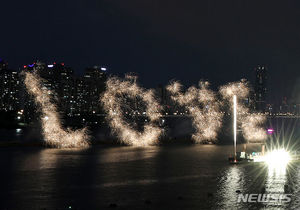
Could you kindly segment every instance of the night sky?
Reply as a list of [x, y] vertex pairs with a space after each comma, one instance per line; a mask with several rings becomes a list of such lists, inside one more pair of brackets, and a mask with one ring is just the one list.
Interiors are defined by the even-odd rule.
[[0, 57], [8, 61], [11, 68], [18, 68], [37, 59], [47, 62], [63, 62], [70, 66], [78, 73], [82, 73], [85, 67], [104, 64], [110, 68], [110, 73], [122, 75], [126, 72], [137, 72], [140, 77], [140, 82], [147, 87], [155, 87], [159, 84], [167, 84], [169, 80], [174, 79], [182, 81], [186, 86], [197, 83], [201, 79], [209, 79], [214, 87], [227, 82], [246, 78], [252, 81], [254, 77], [253, 67], [259, 64], [266, 64], [269, 69], [269, 80], [270, 98], [273, 102], [281, 100], [283, 95], [300, 102], [300, 1], [278, 1], [246, 0], [193, 0], [187, 1], [165, 0], [45, 0], [35, 1], [31, 0], [23, 1], [10, 0], [1, 2], [1, 36]]

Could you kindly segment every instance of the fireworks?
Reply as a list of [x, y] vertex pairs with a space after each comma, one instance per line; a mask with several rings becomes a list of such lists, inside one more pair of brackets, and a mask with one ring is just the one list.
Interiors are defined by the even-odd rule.
[[222, 124], [222, 118], [223, 114], [220, 112], [220, 103], [216, 100], [216, 96], [213, 91], [208, 89], [210, 83], [201, 81], [199, 83], [199, 88], [194, 87], [190, 87], [184, 94], [182, 91], [182, 85], [178, 82], [174, 82], [167, 86], [167, 90], [172, 94], [171, 97], [174, 101], [178, 102], [181, 106], [185, 106], [189, 112], [193, 119], [193, 124], [196, 130], [192, 137], [196, 143], [201, 143], [205, 141], [212, 141], [216, 140], [218, 131]]
[[242, 119], [242, 128], [244, 137], [250, 142], [259, 142], [265, 140], [267, 137], [266, 132], [261, 125], [263, 125], [264, 124], [266, 120], [265, 116], [260, 115], [256, 113], [250, 113]]
[[[265, 122], [266, 118], [265, 117], [256, 113], [250, 113], [248, 108], [241, 102], [240, 102], [237, 107], [238, 118], [238, 122], [241, 122], [241, 126], [243, 133], [244, 138], [249, 142], [259, 142], [265, 140], [267, 136], [265, 130], [260, 126]], [[221, 87], [219, 91], [223, 98], [229, 101], [232, 107], [232, 99], [234, 95], [236, 95], [238, 99], [245, 99], [249, 94], [249, 86], [245, 79], [244, 79], [239, 82], [236, 82], [230, 83]]]
[[40, 108], [42, 113], [41, 118], [43, 133], [43, 135], [47, 144], [53, 147], [61, 148], [88, 147], [88, 137], [87, 132], [85, 128], [80, 130], [73, 131], [70, 129], [63, 129], [61, 123], [60, 118], [55, 105], [51, 101], [50, 95], [51, 91], [47, 90], [42, 84], [42, 80], [36, 72], [31, 73], [29, 72], [25, 72], [25, 80], [24, 82], [28, 92], [34, 97], [35, 102]]
[[[125, 80], [122, 80], [116, 77], [109, 78], [106, 84], [107, 87], [105, 92], [101, 98], [101, 101], [105, 110], [107, 113], [107, 117], [110, 126], [115, 134], [117, 134], [121, 142], [127, 145], [140, 146], [147, 146], [152, 145], [157, 143], [162, 131], [157, 125], [157, 123], [161, 115], [160, 105], [156, 101], [152, 90], [145, 90], [136, 84], [136, 79], [127, 76]], [[140, 97], [146, 105], [145, 115], [148, 116], [149, 120], [144, 126], [143, 131], [138, 131], [131, 126], [124, 118], [124, 113], [121, 106], [123, 97], [135, 98]]]
[[[160, 105], [155, 98], [153, 90], [146, 90], [138, 86], [136, 82], [138, 76], [132, 75], [127, 75], [124, 80], [114, 76], [109, 78], [106, 83], [107, 88], [100, 100], [107, 115], [108, 122], [113, 131], [118, 137], [123, 144], [137, 146], [147, 146], [157, 144], [159, 140], [162, 130], [158, 125], [162, 110]], [[192, 86], [183, 93], [182, 86], [179, 82], [173, 82], [167, 86], [167, 90], [171, 93], [171, 98], [181, 106], [185, 107], [192, 118], [192, 122], [196, 132], [192, 135], [193, 140], [197, 143], [211, 142], [217, 139], [218, 132], [222, 125], [223, 113], [221, 109], [223, 103], [218, 98], [216, 93], [209, 89], [209, 83], [205, 81], [199, 81], [199, 87]], [[36, 72], [25, 72], [25, 84], [29, 93], [34, 96], [34, 100], [41, 110], [41, 121], [45, 140], [48, 145], [59, 148], [86, 147], [89, 145], [87, 131], [85, 128], [80, 130], [63, 129], [56, 105], [51, 101], [51, 91], [42, 85], [42, 80]], [[246, 80], [239, 82], [230, 83], [220, 88], [219, 92], [223, 98], [232, 105], [232, 98], [235, 94], [240, 101], [237, 107], [238, 118], [237, 121], [240, 122], [244, 137], [250, 142], [263, 141], [266, 137], [266, 132], [261, 126], [265, 120], [265, 116], [254, 113], [250, 113], [249, 110], [241, 101], [249, 95], [249, 88]], [[143, 115], [136, 110], [138, 116], [147, 117], [145, 124], [141, 130], [135, 128], [134, 123], [127, 122], [126, 118], [128, 113], [124, 108], [129, 107], [128, 99], [136, 100], [138, 97], [146, 107]]]

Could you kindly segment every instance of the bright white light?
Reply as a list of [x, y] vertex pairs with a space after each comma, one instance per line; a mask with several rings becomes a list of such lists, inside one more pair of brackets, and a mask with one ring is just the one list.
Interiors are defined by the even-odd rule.
[[237, 134], [237, 97], [235, 94], [233, 97], [233, 106], [234, 122], [233, 126], [234, 132], [234, 155], [236, 158], [236, 150]]
[[274, 150], [268, 153], [265, 158], [265, 162], [267, 163], [270, 168], [285, 168], [287, 164], [288, 164], [291, 159], [290, 155], [289, 154], [285, 149], [276, 149], [278, 150]]

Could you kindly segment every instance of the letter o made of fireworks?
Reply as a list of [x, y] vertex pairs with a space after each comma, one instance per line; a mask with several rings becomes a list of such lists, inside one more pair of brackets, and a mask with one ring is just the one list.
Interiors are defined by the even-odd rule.
[[[110, 126], [112, 130], [118, 137], [121, 143], [128, 145], [137, 146], [146, 146], [153, 145], [157, 143], [162, 131], [156, 123], [159, 119], [161, 115], [160, 112], [160, 106], [157, 101], [156, 101], [152, 90], [145, 90], [137, 85], [135, 82], [120, 79], [116, 77], [112, 77], [107, 80], [106, 85], [106, 90], [101, 99], [104, 108], [107, 114], [107, 118]], [[143, 132], [140, 132], [134, 129], [129, 123], [124, 120], [123, 112], [121, 107], [122, 101], [122, 96], [126, 96], [132, 98], [139, 96], [146, 104], [146, 114], [150, 120], [144, 126]]]

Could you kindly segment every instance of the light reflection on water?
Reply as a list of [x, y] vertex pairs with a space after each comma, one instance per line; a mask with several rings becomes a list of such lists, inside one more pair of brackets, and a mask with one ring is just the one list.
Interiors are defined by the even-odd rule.
[[232, 165], [224, 172], [224, 176], [220, 178], [220, 185], [217, 192], [217, 196], [220, 201], [216, 204], [218, 205], [218, 209], [223, 209], [240, 208], [242, 204], [241, 203], [237, 204], [237, 197], [239, 193], [245, 193], [244, 184], [245, 184], [244, 177], [244, 169], [238, 165]]
[[290, 181], [291, 189], [290, 193], [292, 193], [292, 201], [290, 206], [290, 209], [299, 209], [300, 205], [300, 183], [300, 166], [298, 165], [296, 166], [294, 166], [293, 171], [295, 175], [291, 177], [288, 177]]
[[136, 147], [129, 147], [131, 148], [125, 147], [108, 148], [103, 151], [103, 152], [99, 157], [98, 161], [101, 163], [125, 162], [147, 159], [150, 159], [156, 156], [159, 151], [159, 148], [154, 146], [148, 146], [146, 150], [142, 148]]
[[[207, 209], [211, 208], [218, 209], [255, 209], [259, 208], [272, 209], [276, 208], [286, 209], [299, 207], [300, 184], [299, 166], [292, 166], [293, 170], [269, 168], [260, 163], [248, 163], [236, 165], [228, 165], [227, 158], [232, 150], [232, 146], [202, 145], [138, 148], [130, 147], [92, 147], [86, 150], [28, 148], [0, 148], [0, 160], [1, 168], [5, 168], [6, 173], [2, 173], [0, 181], [2, 185], [1, 194], [4, 201], [3, 205], [8, 209], [20, 208], [31, 205], [31, 200], [35, 199], [35, 205], [33, 209], [39, 209], [44, 207], [50, 209], [60, 207], [62, 209], [70, 203], [75, 207], [82, 209], [105, 209], [110, 202], [115, 202], [121, 207], [133, 209], [144, 209], [145, 205], [144, 200], [152, 200], [151, 209]], [[242, 193], [285, 193], [287, 189], [286, 184], [293, 195], [291, 204], [285, 205], [278, 203], [269, 204], [237, 203], [237, 194]]]
[[[224, 176], [220, 178], [217, 193], [215, 207], [217, 209], [250, 209], [254, 208], [269, 209], [290, 209], [292, 205], [294, 209], [299, 207], [300, 201], [299, 197], [300, 189], [299, 187], [300, 181], [299, 171], [299, 167], [295, 170], [294, 165], [281, 165], [277, 167], [273, 165], [269, 166], [264, 163], [247, 163], [243, 164], [230, 166], [224, 173]], [[274, 196], [283, 198], [287, 194], [291, 198], [291, 202], [285, 202], [285, 200], [278, 200], [270, 199], [270, 202], [237, 202], [239, 194], [262, 194]], [[293, 184], [289, 183], [288, 178], [292, 180]], [[297, 190], [293, 190], [295, 185]], [[266, 201], [269, 199], [260, 199]]]
[[268, 173], [267, 180], [265, 185], [265, 189], [266, 193], [283, 193], [285, 192], [284, 187], [286, 183], [287, 179], [286, 171], [287, 169], [287, 165], [283, 165], [285, 166], [273, 167], [268, 167]]
[[[265, 185], [265, 194], [269, 194], [282, 195], [289, 192], [286, 192], [287, 180], [287, 164], [283, 164], [285, 165], [277, 165], [279, 166], [275, 167], [272, 165], [268, 166], [268, 174], [267, 179]], [[274, 202], [265, 204], [266, 208], [271, 209], [275, 208], [284, 209], [284, 207], [289, 205], [279, 200]]]

